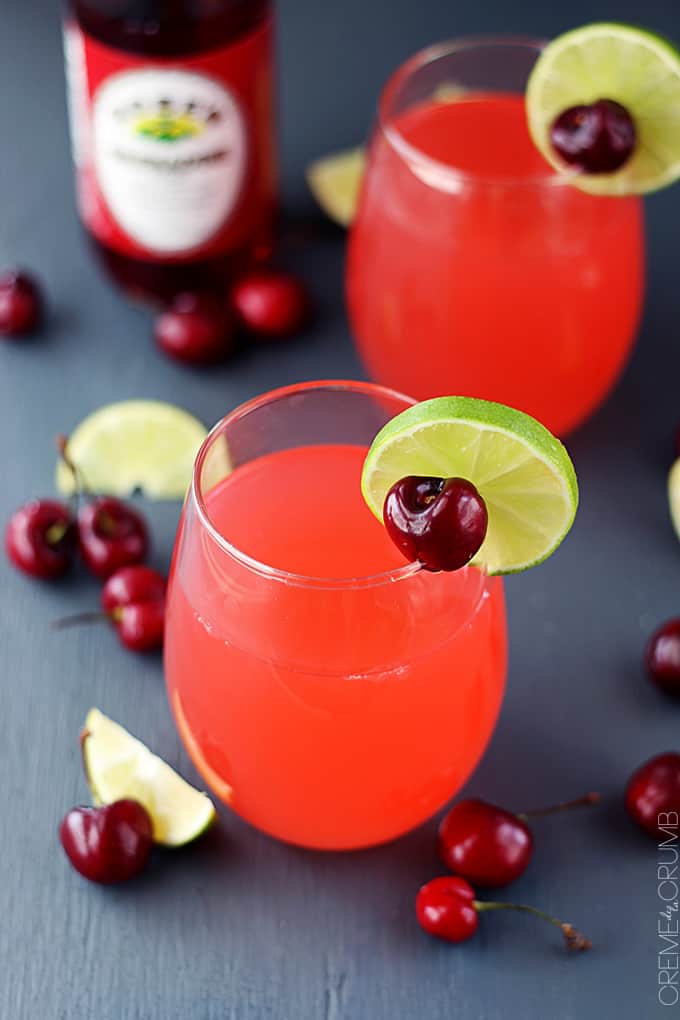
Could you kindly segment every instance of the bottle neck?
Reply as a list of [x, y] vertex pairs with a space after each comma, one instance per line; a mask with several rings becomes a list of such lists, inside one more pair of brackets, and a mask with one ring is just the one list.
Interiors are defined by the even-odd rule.
[[175, 57], [195, 54], [226, 45], [253, 30], [270, 14], [273, 5], [272, 0], [71, 0], [71, 10], [82, 29], [99, 41], [113, 48], [154, 57]]

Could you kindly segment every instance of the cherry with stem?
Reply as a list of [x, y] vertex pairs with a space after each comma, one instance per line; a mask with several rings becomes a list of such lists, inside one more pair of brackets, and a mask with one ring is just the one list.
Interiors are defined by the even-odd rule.
[[454, 805], [440, 823], [438, 838], [439, 854], [444, 864], [452, 871], [478, 886], [496, 888], [507, 885], [522, 875], [528, 866], [533, 852], [533, 835], [528, 823], [531, 818], [542, 817], [597, 803], [601, 796], [596, 793], [589, 793], [584, 796], [548, 807], [520, 813], [514, 813], [485, 801], [473, 798], [463, 800]]
[[131, 651], [144, 652], [156, 650], [162, 646], [164, 630], [166, 580], [159, 572], [142, 565], [124, 567], [112, 575], [105, 584], [101, 596], [102, 610], [82, 612], [54, 621], [53, 628], [59, 630], [105, 620], [111, 622], [116, 629], [121, 643]]
[[[117, 498], [105, 496], [95, 496], [77, 509], [78, 538], [81, 555], [86, 565], [95, 576], [105, 580], [120, 568], [141, 563], [146, 557], [149, 547], [149, 536], [145, 521], [141, 514]], [[68, 438], [60, 436], [58, 440], [58, 448], [65, 464], [73, 475], [76, 507], [83, 495], [90, 494], [81, 469], [77, 467], [68, 452]]]
[[509, 910], [525, 913], [547, 922], [558, 928], [563, 936], [567, 949], [571, 951], [583, 951], [591, 948], [592, 942], [571, 924], [562, 921], [556, 917], [537, 908], [523, 904], [477, 900], [473, 886], [463, 878], [456, 876], [446, 876], [434, 879], [422, 886], [416, 897], [416, 916], [421, 927], [431, 935], [455, 943], [466, 941], [474, 935], [478, 927], [480, 914], [498, 910]]

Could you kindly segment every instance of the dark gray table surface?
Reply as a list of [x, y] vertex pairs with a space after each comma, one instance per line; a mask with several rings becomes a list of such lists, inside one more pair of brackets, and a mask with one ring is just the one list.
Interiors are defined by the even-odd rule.
[[[593, 935], [594, 952], [570, 959], [551, 932], [512, 914], [485, 919], [477, 939], [453, 948], [425, 938], [413, 920], [413, 896], [419, 884], [440, 871], [434, 852], [434, 822], [389, 847], [350, 855], [317, 855], [277, 845], [222, 810], [220, 827], [192, 849], [163, 859], [140, 881], [112, 891], [88, 885], [71, 871], [58, 847], [56, 829], [63, 811], [86, 796], [75, 739], [87, 708], [94, 703], [136, 732], [189, 777], [197, 779], [177, 738], [165, 697], [160, 661], [127, 655], [106, 629], [88, 628], [55, 636], [47, 625], [56, 615], [93, 605], [97, 587], [81, 575], [58, 588], [34, 584], [0, 564], [0, 1019], [190, 1020], [451, 1020], [651, 1020], [680, 1012], [656, 1004], [657, 849], [625, 818], [620, 801], [626, 776], [646, 756], [677, 745], [680, 713], [645, 682], [639, 660], [651, 627], [680, 609], [680, 550], [668, 519], [664, 482], [680, 407], [678, 223], [680, 188], [649, 199], [649, 292], [640, 342], [624, 379], [607, 405], [568, 442], [582, 482], [582, 504], [573, 534], [549, 564], [508, 582], [511, 660], [507, 699], [494, 740], [468, 791], [519, 809], [598, 788], [605, 797], [600, 809], [538, 823], [535, 862], [511, 893], [566, 916]], [[321, 308], [312, 333], [286, 347], [253, 350], [210, 374], [186, 371], [162, 359], [150, 344], [150, 317], [109, 288], [90, 258], [73, 213], [57, 5], [56, 0], [3, 0], [0, 62], [0, 262], [31, 265], [45, 280], [53, 303], [50, 327], [40, 339], [0, 349], [0, 520], [31, 495], [51, 493], [54, 436], [106, 401], [143, 396], [177, 401], [210, 424], [240, 401], [281, 383], [362, 373], [352, 350], [342, 300], [343, 237], [331, 231], [287, 254], [286, 262], [307, 277]], [[597, 16], [644, 22], [680, 38], [680, 10], [668, 0], [546, 4], [541, 0], [455, 4], [448, 0], [353, 0], [331, 5], [305, 0], [282, 0], [280, 21], [285, 195], [289, 211], [314, 215], [301, 174], [308, 159], [363, 138], [381, 81], [396, 64], [422, 44], [456, 34], [489, 31], [548, 35]], [[167, 567], [178, 513], [177, 505], [150, 506], [157, 565]]]

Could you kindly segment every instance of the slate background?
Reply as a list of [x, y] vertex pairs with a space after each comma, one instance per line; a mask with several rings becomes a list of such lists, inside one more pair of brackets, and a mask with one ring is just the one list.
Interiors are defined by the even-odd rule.
[[[89, 886], [70, 871], [56, 844], [56, 828], [63, 812], [86, 795], [75, 738], [88, 706], [97, 704], [137, 733], [190, 777], [194, 775], [172, 726], [159, 661], [127, 656], [107, 629], [89, 628], [55, 636], [47, 627], [55, 616], [92, 605], [97, 589], [83, 575], [55, 588], [32, 583], [0, 565], [0, 1018], [135, 1020], [449, 1020], [655, 1020], [680, 1013], [656, 1003], [656, 848], [630, 825], [621, 808], [621, 791], [630, 770], [651, 753], [678, 746], [679, 710], [647, 685], [640, 667], [641, 650], [652, 627], [679, 609], [680, 551], [669, 524], [664, 487], [674, 428], [680, 418], [677, 231], [680, 188], [649, 199], [649, 292], [640, 342], [626, 375], [608, 405], [568, 442], [582, 482], [582, 505], [573, 536], [543, 568], [507, 582], [512, 649], [508, 694], [497, 734], [468, 791], [519, 809], [597, 788], [605, 795], [601, 809], [538, 823], [535, 864], [511, 892], [579, 923], [597, 943], [591, 955], [569, 959], [551, 933], [513, 915], [486, 918], [475, 941], [455, 949], [426, 939], [413, 922], [412, 899], [419, 884], [440, 871], [433, 849], [434, 822], [387, 848], [351, 855], [318, 855], [278, 846], [222, 811], [223, 824], [195, 848], [163, 858], [141, 881], [113, 891]], [[58, 6], [53, 0], [4, 1], [0, 42], [0, 262], [32, 266], [46, 281], [52, 302], [51, 327], [35, 342], [0, 345], [0, 520], [31, 495], [51, 492], [53, 437], [108, 400], [144, 396], [175, 400], [211, 423], [235, 404], [273, 386], [304, 379], [361, 375], [350, 341], [342, 301], [343, 236], [321, 226], [316, 240], [288, 248], [284, 261], [307, 278], [321, 307], [317, 326], [305, 337], [284, 348], [253, 350], [206, 376], [163, 361], [149, 342], [150, 316], [111, 291], [89, 256], [75, 218], [66, 132]], [[305, 0], [282, 0], [279, 8], [285, 206], [294, 215], [315, 216], [301, 173], [311, 157], [361, 140], [370, 122], [380, 84], [400, 61], [421, 45], [461, 33], [510, 32], [547, 36], [592, 19], [640, 20], [679, 39], [680, 9], [668, 0], [554, 3], [496, 0], [456, 5], [447, 0], [351, 0], [332, 6]], [[154, 527], [156, 563], [167, 566], [179, 508], [163, 505], [148, 509]]]

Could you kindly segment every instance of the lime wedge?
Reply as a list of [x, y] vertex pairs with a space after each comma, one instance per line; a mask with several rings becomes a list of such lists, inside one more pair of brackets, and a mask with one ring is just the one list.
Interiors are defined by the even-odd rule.
[[439, 397], [414, 405], [387, 423], [374, 440], [365, 460], [361, 484], [364, 500], [380, 521], [386, 494], [395, 482], [408, 475], [466, 478], [474, 484], [486, 502], [489, 520], [486, 538], [473, 562], [495, 575], [523, 571], [545, 560], [559, 545], [571, 527], [578, 505], [578, 487], [573, 465], [563, 445], [536, 420], [523, 413], [500, 404], [466, 397]]
[[[203, 425], [183, 409], [167, 403], [147, 400], [132, 400], [104, 406], [82, 421], [68, 439], [67, 454], [81, 474], [83, 482], [89, 491], [126, 498], [139, 489], [149, 499], [182, 499], [190, 483], [195, 456], [207, 433]], [[56, 485], [61, 494], [70, 495], [74, 490], [73, 475], [64, 462], [60, 460], [56, 472]]]
[[569, 169], [570, 183], [587, 192], [605, 195], [641, 194], [662, 188], [680, 177], [680, 54], [669, 42], [645, 30], [617, 23], [595, 23], [563, 34], [548, 44], [539, 57], [529, 78], [526, 96], [529, 129], [535, 143], [546, 159], [560, 171], [566, 168], [550, 143], [550, 128], [556, 117], [569, 108], [603, 99], [614, 100], [626, 108], [636, 124], [637, 142], [632, 156], [617, 172], [606, 174], [581, 174]]
[[125, 798], [137, 800], [149, 811], [153, 824], [155, 841], [168, 846], [177, 847], [190, 842], [199, 837], [214, 822], [216, 815], [214, 807], [207, 795], [195, 789], [177, 774], [174, 770], [122, 727], [104, 715], [94, 707], [87, 715], [82, 740], [84, 764], [93, 799], [96, 805], [106, 804]]
[[680, 458], [678, 458], [673, 465], [670, 471], [668, 479], [668, 491], [669, 507], [673, 526], [677, 536], [680, 540]]
[[332, 220], [344, 227], [349, 226], [354, 217], [365, 166], [365, 154], [363, 148], [356, 148], [331, 155], [315, 161], [307, 168], [306, 176], [309, 187], [320, 206]]

